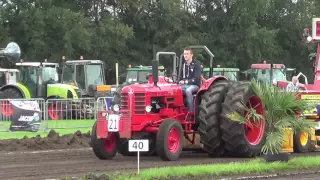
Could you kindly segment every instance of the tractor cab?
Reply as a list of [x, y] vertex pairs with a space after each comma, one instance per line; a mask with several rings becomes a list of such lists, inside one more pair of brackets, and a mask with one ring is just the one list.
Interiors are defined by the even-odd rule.
[[78, 87], [80, 92], [79, 92], [81, 97], [88, 97], [107, 96], [111, 90], [111, 86], [104, 84], [106, 83], [105, 78], [105, 71], [104, 69], [105, 65], [103, 61], [99, 60], [86, 60], [80, 59], [82, 60], [68, 60], [63, 63], [62, 74], [61, 79], [61, 83], [65, 84], [69, 84]]
[[19, 72], [19, 70], [17, 69], [8, 69], [0, 68], [0, 86], [2, 86], [8, 84], [14, 84], [18, 82]]
[[271, 64], [267, 64], [265, 60], [263, 64], [252, 64], [250, 69], [245, 72], [250, 76], [247, 76], [247, 79], [254, 79], [262, 83], [268, 83], [276, 85], [278, 81], [287, 81], [287, 70], [284, 64], [272, 64], [272, 68], [271, 69]]
[[24, 86], [29, 90], [31, 98], [32, 97], [46, 97], [47, 92], [47, 85], [49, 84], [53, 84], [58, 83], [59, 79], [58, 80], [58, 75], [57, 68], [59, 67], [58, 63], [38, 62], [24, 62], [22, 59], [19, 63], [14, 64], [18, 67], [19, 71], [18, 83], [23, 85]]
[[[286, 68], [284, 64], [266, 64], [265, 60], [263, 64], [252, 64], [250, 69], [246, 71], [245, 70], [246, 78], [246, 79], [250, 79], [248, 80], [254, 79], [261, 83], [267, 83], [275, 85], [282, 89], [286, 89], [286, 87], [291, 80], [293, 76], [296, 72], [296, 68]], [[304, 84], [299, 83], [299, 87], [300, 89], [304, 89]], [[300, 75], [304, 76], [301, 72]]]
[[[239, 79], [239, 71], [241, 71], [237, 68], [221, 68], [220, 65], [217, 65], [217, 68], [213, 68], [213, 76], [222, 76], [226, 77], [231, 80], [234, 81], [238, 81]], [[203, 77], [206, 79], [210, 78], [209, 77], [209, 74], [210, 68], [203, 68], [202, 73]]]
[[[136, 66], [132, 67], [130, 64], [127, 69], [126, 77], [125, 82], [129, 84], [134, 83], [147, 83], [149, 79], [148, 77], [150, 73], [151, 75], [152, 73], [152, 66], [145, 66], [139, 65], [141, 66]], [[159, 75], [164, 75], [165, 70], [164, 66], [159, 66]]]

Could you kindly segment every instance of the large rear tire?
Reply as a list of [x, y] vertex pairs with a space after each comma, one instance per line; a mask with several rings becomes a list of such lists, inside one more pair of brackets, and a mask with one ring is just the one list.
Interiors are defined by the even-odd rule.
[[231, 156], [242, 157], [254, 157], [260, 155], [261, 150], [265, 139], [265, 122], [263, 121], [255, 122], [251, 121], [252, 125], [248, 123], [244, 124], [241, 124], [227, 117], [226, 115], [233, 112], [236, 112], [240, 114], [245, 118], [248, 113], [239, 107], [238, 104], [242, 102], [247, 105], [247, 107], [255, 109], [257, 113], [264, 116], [264, 107], [262, 103], [260, 98], [254, 93], [251, 87], [251, 82], [235, 82], [230, 88], [226, 96], [223, 104], [222, 113], [222, 117], [221, 126], [222, 138], [225, 144], [225, 148]]
[[224, 148], [220, 130], [220, 116], [222, 109], [222, 104], [225, 98], [225, 96], [229, 88], [232, 84], [232, 81], [222, 80], [215, 83], [201, 96], [202, 100], [199, 106], [199, 113], [198, 118], [199, 125], [198, 129], [200, 136], [200, 141], [203, 145], [203, 149], [208, 152], [210, 156], [220, 156], [224, 154]]
[[[23, 96], [19, 90], [15, 88], [9, 88], [2, 90], [0, 93], [0, 99], [23, 99]], [[10, 102], [5, 100], [4, 100], [2, 101], [1, 102], [1, 114], [5, 116], [11, 116], [13, 113], [13, 108]]]

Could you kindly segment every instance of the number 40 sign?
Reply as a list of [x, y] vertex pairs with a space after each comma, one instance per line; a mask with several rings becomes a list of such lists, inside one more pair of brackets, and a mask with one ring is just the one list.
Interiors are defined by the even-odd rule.
[[144, 152], [148, 152], [149, 150], [149, 140], [129, 140], [128, 148], [129, 152], [137, 152], [137, 159], [138, 159], [137, 164], [138, 168], [137, 166], [138, 174], [139, 174], [140, 155], [139, 151]]

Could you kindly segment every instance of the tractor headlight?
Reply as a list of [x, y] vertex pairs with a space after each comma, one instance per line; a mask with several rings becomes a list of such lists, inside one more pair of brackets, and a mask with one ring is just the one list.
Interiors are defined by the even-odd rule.
[[120, 110], [120, 106], [117, 104], [116, 103], [113, 107], [113, 110], [117, 112]]
[[308, 36], [307, 39], [307, 41], [311, 42], [313, 38], [310, 36]]
[[146, 106], [145, 109], [145, 111], [149, 113], [150, 111], [151, 113], [152, 106]]

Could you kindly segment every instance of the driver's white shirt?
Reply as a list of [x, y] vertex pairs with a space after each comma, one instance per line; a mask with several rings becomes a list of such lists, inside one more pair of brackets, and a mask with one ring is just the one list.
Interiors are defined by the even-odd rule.
[[287, 92], [297, 92], [299, 90], [298, 85], [298, 84], [297, 82], [295, 86], [291, 81], [287, 86], [286, 89]]

